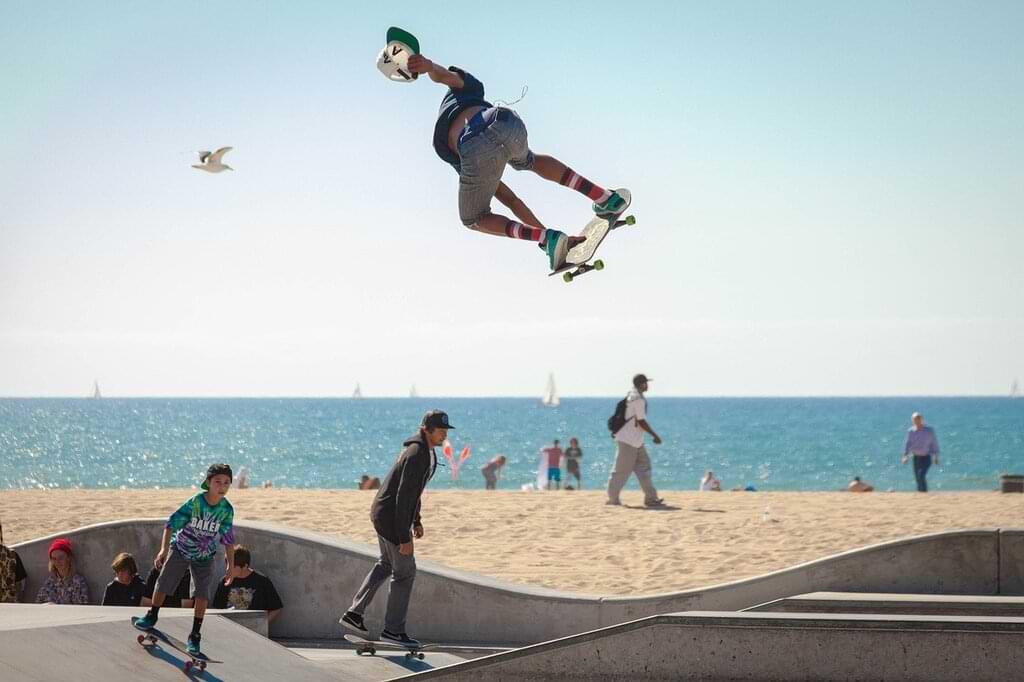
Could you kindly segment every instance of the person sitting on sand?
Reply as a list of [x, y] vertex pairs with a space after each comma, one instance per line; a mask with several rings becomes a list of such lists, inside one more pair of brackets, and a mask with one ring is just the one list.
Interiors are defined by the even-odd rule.
[[212, 609], [249, 609], [266, 611], [268, 627], [279, 616], [283, 607], [282, 601], [272, 581], [266, 575], [251, 568], [251, 553], [244, 545], [235, 545], [234, 579], [229, 588], [222, 583], [219, 584], [212, 602]]
[[721, 482], [714, 475], [713, 471], [707, 470], [701, 481], [699, 490], [702, 492], [709, 491], [721, 491]]
[[51, 544], [48, 551], [49, 558], [48, 563], [49, 575], [37, 595], [36, 603], [67, 604], [89, 604], [89, 593], [87, 584], [83, 576], [76, 572], [75, 561], [70, 541], [64, 538], [57, 538]]
[[500, 473], [507, 461], [505, 455], [499, 454], [492, 459], [480, 469], [485, 481], [485, 490], [495, 490]]
[[380, 488], [380, 479], [377, 477], [371, 477], [365, 473], [361, 478], [357, 488], [360, 490], [375, 490]]
[[859, 476], [855, 476], [852, 481], [851, 480], [846, 489], [850, 492], [871, 492], [875, 489], [871, 485], [864, 483]]
[[132, 555], [126, 552], [120, 552], [114, 559], [111, 565], [115, 578], [106, 586], [101, 605], [106, 606], [139, 606], [145, 593], [146, 586], [139, 576], [137, 565]]
[[237, 489], [245, 489], [249, 487], [248, 477], [249, 477], [248, 471], [246, 466], [241, 466], [235, 477], [234, 484]]

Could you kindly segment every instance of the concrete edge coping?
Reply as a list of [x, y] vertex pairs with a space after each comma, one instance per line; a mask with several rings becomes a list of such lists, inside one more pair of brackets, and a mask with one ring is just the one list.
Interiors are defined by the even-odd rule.
[[[602, 604], [643, 603], [711, 594], [754, 585], [780, 577], [822, 567], [853, 556], [877, 553], [943, 538], [992, 535], [997, 542], [1001, 533], [1024, 533], [1024, 529], [979, 528], [943, 531], [889, 541], [849, 550], [760, 575], [731, 582], [679, 591], [627, 597], [605, 596], [567, 592], [548, 588], [525, 585], [490, 577], [425, 560], [417, 562], [419, 571], [443, 578], [470, 584], [481, 589], [521, 597], [530, 597], [550, 602]], [[269, 522], [240, 519], [234, 523], [236, 528], [257, 530], [308, 546], [329, 546], [374, 562], [378, 557], [378, 551], [372, 546], [319, 532], [295, 528]], [[93, 524], [12, 545], [14, 549], [28, 544], [50, 541], [58, 537], [66, 537], [84, 534], [92, 530], [144, 523], [166, 523], [166, 518], [147, 518], [124, 519]]]
[[784, 601], [817, 601], [826, 602], [867, 601], [905, 603], [949, 603], [1009, 605], [1019, 604], [1024, 606], [1024, 596], [988, 595], [965, 595], [876, 593], [840, 592], [821, 591], [796, 595], [769, 603], [776, 603]]
[[653, 616], [593, 630], [425, 671], [394, 678], [392, 680], [421, 679], [466, 672], [504, 662], [598, 640], [635, 630], [664, 625], [687, 628], [717, 627], [734, 629], [755, 628], [761, 629], [838, 630], [864, 630], [909, 632], [974, 632], [1019, 635], [1024, 629], [1024, 618], [975, 616], [971, 617], [902, 615], [775, 613], [759, 613], [720, 611], [688, 611]]

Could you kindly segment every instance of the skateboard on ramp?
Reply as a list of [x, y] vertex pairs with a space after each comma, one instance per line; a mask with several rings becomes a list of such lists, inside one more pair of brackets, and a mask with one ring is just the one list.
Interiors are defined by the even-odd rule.
[[585, 226], [581, 234], [586, 240], [569, 250], [564, 265], [550, 273], [549, 276], [562, 275], [563, 282], [570, 283], [577, 277], [592, 270], [602, 270], [604, 266], [604, 261], [599, 259], [590, 263], [601, 244], [611, 231], [623, 226], [634, 225], [636, 221], [634, 216], [621, 217], [631, 202], [631, 196], [628, 190], [618, 188], [617, 192], [627, 200], [621, 211], [612, 215], [594, 218]]
[[[186, 644], [156, 628], [144, 630], [135, 629], [138, 633], [136, 641], [144, 647], [156, 646], [161, 643], [165, 644], [189, 658], [184, 664], [184, 670], [187, 675], [195, 668], [200, 672], [205, 671], [208, 664], [219, 664], [224, 662], [208, 658], [205, 654], [192, 654], [188, 652]], [[132, 616], [131, 621], [132, 627], [135, 628], [135, 623], [141, 618]]]
[[386, 650], [403, 651], [407, 660], [414, 658], [423, 660], [425, 656], [425, 652], [440, 645], [433, 644], [422, 644], [417, 647], [408, 647], [392, 642], [381, 640], [370, 640], [351, 634], [345, 634], [343, 639], [355, 645], [356, 654], [361, 656], [365, 654], [372, 655], [376, 654], [377, 649]]

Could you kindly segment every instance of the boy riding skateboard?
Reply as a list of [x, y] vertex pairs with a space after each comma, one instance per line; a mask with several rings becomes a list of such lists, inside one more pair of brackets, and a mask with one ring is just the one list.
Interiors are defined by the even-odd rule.
[[[593, 211], [600, 217], [618, 215], [630, 202], [616, 191], [609, 191], [590, 182], [552, 156], [533, 154], [528, 145], [526, 126], [517, 113], [508, 108], [492, 106], [484, 97], [484, 85], [469, 73], [455, 66], [445, 69], [418, 53], [408, 59], [408, 69], [415, 74], [427, 74], [431, 80], [449, 88], [442, 102], [434, 131], [433, 143], [436, 154], [459, 173], [459, 212], [462, 223], [471, 229], [493, 235], [535, 241], [546, 253], [551, 271], [564, 266], [568, 250], [584, 240], [544, 226], [528, 207], [501, 179], [506, 163], [517, 170], [530, 170], [545, 179], [572, 188], [593, 200]], [[516, 221], [490, 211], [491, 198], [496, 198], [516, 216]]]
[[163, 532], [160, 548], [153, 565], [161, 570], [152, 599], [152, 606], [145, 616], [134, 623], [139, 630], [149, 630], [155, 627], [160, 609], [168, 592], [173, 592], [187, 569], [191, 573], [192, 595], [195, 601], [193, 626], [187, 642], [188, 654], [200, 655], [200, 631], [207, 606], [213, 569], [212, 562], [218, 543], [225, 545], [226, 566], [224, 584], [229, 586], [232, 581], [234, 558], [233, 507], [225, 497], [232, 483], [232, 469], [226, 464], [214, 464], [209, 467], [202, 487], [205, 492], [195, 495], [170, 516]]

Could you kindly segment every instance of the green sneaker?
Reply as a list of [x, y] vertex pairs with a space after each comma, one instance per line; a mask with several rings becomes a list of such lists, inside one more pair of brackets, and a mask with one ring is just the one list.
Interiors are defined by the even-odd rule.
[[557, 230], [547, 229], [546, 238], [544, 249], [549, 259], [549, 266], [552, 271], [557, 270], [565, 264], [565, 260], [569, 250], [570, 242], [569, 236]]
[[595, 214], [599, 217], [607, 217], [620, 215], [627, 209], [631, 202], [631, 195], [628, 189], [620, 188], [613, 191], [610, 197], [604, 203], [594, 203], [592, 207]]
[[151, 616], [152, 615], [148, 613], [142, 617], [135, 620], [134, 625], [137, 629], [144, 630], [149, 630], [155, 627], [157, 619]]
[[188, 653], [193, 656], [197, 656], [201, 654], [200, 646], [201, 638], [200, 634], [191, 634], [188, 638], [186, 648]]

